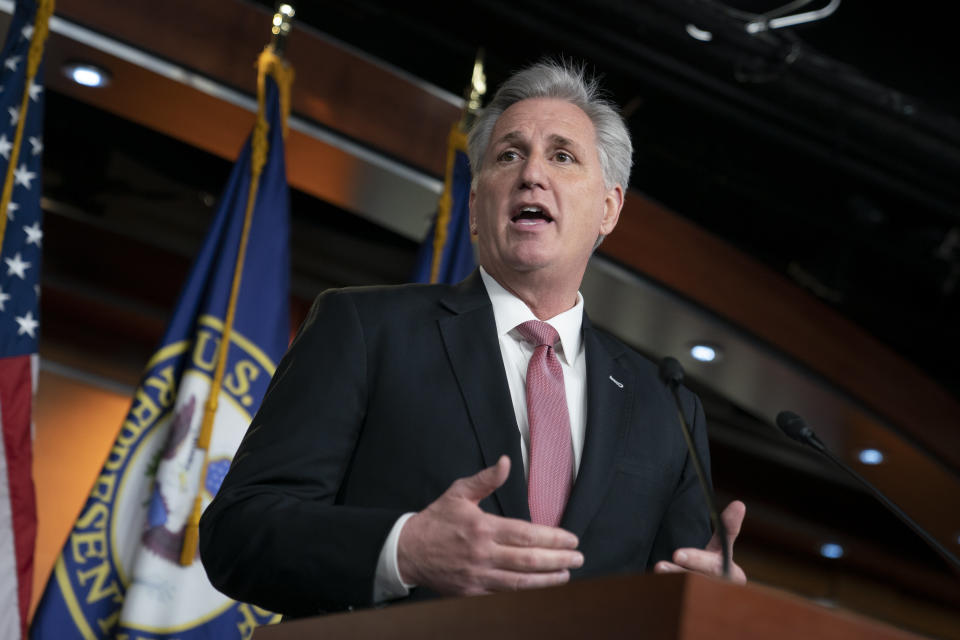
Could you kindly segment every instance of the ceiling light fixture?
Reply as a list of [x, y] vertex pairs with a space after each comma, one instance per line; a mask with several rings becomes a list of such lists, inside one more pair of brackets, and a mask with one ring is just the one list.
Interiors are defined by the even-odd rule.
[[820, 548], [820, 555], [826, 558], [833, 559], [841, 558], [844, 554], [844, 549], [840, 544], [834, 543], [824, 543]]
[[63, 70], [64, 75], [82, 86], [97, 88], [106, 86], [110, 80], [110, 73], [103, 68], [90, 63], [80, 62], [73, 62], [64, 65]]
[[687, 24], [685, 28], [690, 37], [703, 42], [708, 42], [712, 40], [712, 32], [700, 29], [692, 24]]
[[872, 448], [866, 448], [859, 451], [858, 458], [861, 463], [867, 465], [879, 465], [884, 461], [885, 457], [883, 453], [880, 450]]
[[692, 358], [700, 362], [706, 363], [713, 362], [719, 359], [722, 353], [720, 347], [716, 345], [704, 343], [695, 343], [690, 348], [690, 354]]

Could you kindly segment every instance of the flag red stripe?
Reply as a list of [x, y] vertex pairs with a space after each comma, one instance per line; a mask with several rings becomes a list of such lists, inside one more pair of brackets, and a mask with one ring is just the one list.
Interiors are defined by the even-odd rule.
[[32, 475], [32, 446], [31, 423], [32, 391], [31, 355], [3, 358], [0, 362], [0, 409], [2, 413], [2, 427], [7, 467], [7, 480], [11, 502], [13, 533], [17, 567], [18, 595], [22, 633], [26, 638], [26, 627], [31, 595], [33, 567], [33, 556], [37, 524], [36, 501]]

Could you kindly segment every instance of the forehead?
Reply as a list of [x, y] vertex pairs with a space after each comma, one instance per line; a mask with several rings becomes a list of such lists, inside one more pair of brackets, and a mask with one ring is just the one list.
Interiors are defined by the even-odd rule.
[[534, 98], [517, 102], [504, 111], [498, 119], [493, 130], [491, 141], [495, 144], [507, 138], [518, 138], [526, 140], [563, 138], [587, 148], [595, 144], [595, 130], [592, 122], [583, 110], [571, 103], [564, 100], [552, 98]]

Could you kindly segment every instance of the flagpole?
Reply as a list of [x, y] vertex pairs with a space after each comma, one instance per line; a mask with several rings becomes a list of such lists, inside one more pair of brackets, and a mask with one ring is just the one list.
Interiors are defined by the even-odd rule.
[[30, 88], [43, 56], [44, 45], [49, 33], [49, 19], [54, 10], [54, 0], [40, 0], [37, 8], [28, 56], [24, 87], [15, 136], [4, 182], [2, 194], [0, 198], [0, 247], [2, 247], [7, 224], [7, 211], [12, 195], [15, 171], [17, 162], [29, 105]]
[[[197, 450], [201, 450], [204, 459], [201, 468], [200, 488], [205, 484], [207, 455], [211, 439], [228, 354], [252, 217], [255, 206], [260, 177], [269, 151], [267, 136], [269, 128], [266, 118], [266, 76], [271, 75], [278, 85], [283, 133], [286, 134], [289, 111], [289, 95], [294, 73], [277, 52], [278, 48], [282, 51], [286, 38], [290, 31], [294, 10], [290, 5], [282, 5], [274, 16], [272, 32], [275, 40], [263, 50], [258, 59], [258, 109], [251, 141], [251, 178], [244, 221], [221, 338], [217, 350], [217, 360], [196, 445]], [[198, 542], [198, 530], [202, 509], [202, 492], [198, 491], [186, 525], [180, 559], [180, 565], [188, 566], [193, 563]]]

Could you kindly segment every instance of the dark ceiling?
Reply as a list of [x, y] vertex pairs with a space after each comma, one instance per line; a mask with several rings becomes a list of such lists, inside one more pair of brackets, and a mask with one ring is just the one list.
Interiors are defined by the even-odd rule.
[[[453, 3], [362, 0], [350, 2], [297, 3], [297, 23], [311, 26], [404, 71], [456, 94], [463, 94], [477, 49], [484, 47], [488, 82], [493, 88], [512, 70], [546, 55], [580, 59], [601, 73], [612, 96], [624, 109], [637, 147], [632, 185], [797, 282], [938, 379], [952, 394], [960, 396], [955, 327], [960, 326], [960, 151], [960, 97], [955, 78], [952, 26], [935, 12], [940, 6], [926, 1], [910, 5], [844, 0], [834, 14], [819, 22], [751, 36], [744, 30], [745, 12], [774, 11], [779, 5], [776, 1], [746, 0], [723, 4], [706, 0], [591, 1], [469, 0]], [[711, 42], [695, 41], [686, 31], [688, 23], [713, 34]], [[796, 8], [792, 13], [824, 7], [822, 0]]]

